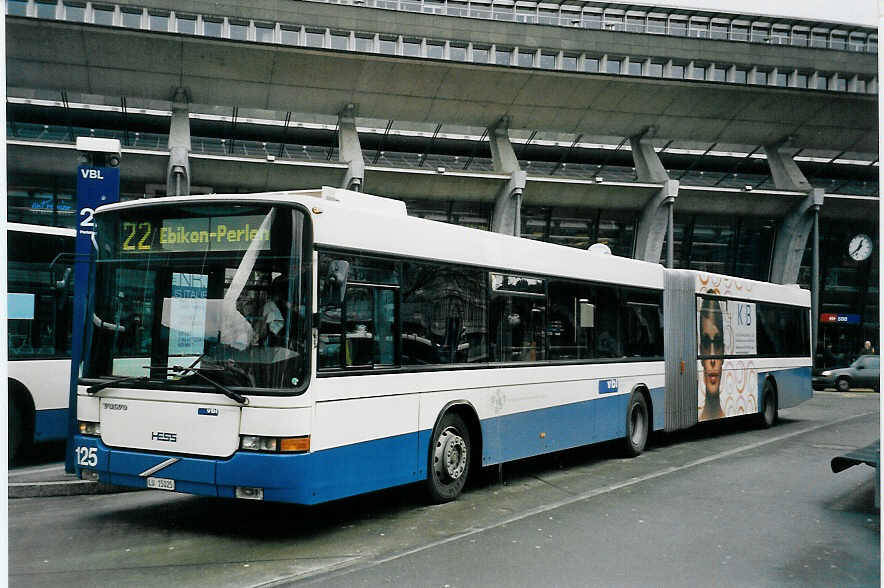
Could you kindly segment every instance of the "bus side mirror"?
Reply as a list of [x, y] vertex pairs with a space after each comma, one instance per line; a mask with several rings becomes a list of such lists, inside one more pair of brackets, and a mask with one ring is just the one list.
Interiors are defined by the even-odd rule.
[[349, 271], [349, 262], [342, 260], [332, 260], [329, 265], [327, 277], [327, 283], [329, 288], [328, 299], [335, 301], [339, 304], [343, 303], [345, 297]]

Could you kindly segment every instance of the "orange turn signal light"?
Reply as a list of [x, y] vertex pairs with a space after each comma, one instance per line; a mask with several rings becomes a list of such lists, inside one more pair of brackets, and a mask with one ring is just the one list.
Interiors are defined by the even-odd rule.
[[310, 448], [310, 436], [303, 436], [301, 437], [280, 438], [279, 451], [281, 452], [309, 452]]

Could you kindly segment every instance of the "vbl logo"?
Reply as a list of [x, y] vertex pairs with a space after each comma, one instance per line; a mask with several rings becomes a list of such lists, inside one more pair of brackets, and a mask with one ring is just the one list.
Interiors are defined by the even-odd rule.
[[80, 169], [81, 175], [84, 179], [104, 179], [101, 170], [97, 169]]

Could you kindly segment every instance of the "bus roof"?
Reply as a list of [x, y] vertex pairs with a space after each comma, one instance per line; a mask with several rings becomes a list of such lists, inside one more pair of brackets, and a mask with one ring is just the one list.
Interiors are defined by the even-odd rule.
[[76, 230], [72, 228], [62, 227], [56, 227], [44, 225], [36, 225], [11, 222], [7, 222], [7, 231], [13, 231], [44, 234], [60, 236], [73, 238], [76, 237]]
[[251, 194], [207, 195], [157, 198], [104, 205], [96, 213], [133, 207], [219, 201], [298, 203], [312, 212], [314, 241], [318, 246], [363, 253], [374, 253], [464, 264], [524, 274], [566, 277], [658, 289], [663, 289], [663, 267], [657, 264], [537, 241], [408, 216], [404, 202], [335, 188], [325, 187], [319, 190], [272, 192]]
[[663, 289], [663, 269], [660, 265], [606, 254], [592, 253], [584, 250], [399, 214], [383, 212], [376, 214], [351, 208], [347, 202], [330, 202], [319, 207], [323, 211], [314, 222], [314, 239], [316, 244], [358, 251], [373, 251], [428, 260], [445, 261], [527, 274], [576, 278], [659, 289]]
[[725, 297], [749, 300], [755, 300], [799, 306], [811, 307], [811, 295], [809, 291], [801, 288], [796, 284], [783, 285], [712, 273], [687, 270], [694, 274], [695, 291], [699, 294], [704, 293]]
[[316, 245], [362, 253], [375, 253], [470, 265], [519, 273], [572, 278], [663, 290], [664, 271], [688, 272], [694, 275], [696, 292], [750, 300], [760, 300], [810, 307], [810, 293], [794, 285], [782, 285], [691, 270], [666, 270], [659, 264], [506, 235], [408, 216], [404, 202], [336, 188], [324, 187], [320, 189], [246, 194], [228, 194], [170, 197], [123, 202], [100, 207], [99, 211], [133, 207], [180, 203], [235, 201], [298, 203], [311, 211]]

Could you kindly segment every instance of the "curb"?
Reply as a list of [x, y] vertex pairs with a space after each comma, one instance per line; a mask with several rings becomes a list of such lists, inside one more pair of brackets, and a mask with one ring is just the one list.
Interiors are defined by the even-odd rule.
[[52, 497], [84, 495], [93, 495], [119, 493], [142, 490], [137, 488], [122, 487], [93, 481], [75, 479], [61, 481], [12, 483], [8, 483], [8, 498], [12, 499], [19, 498]]

